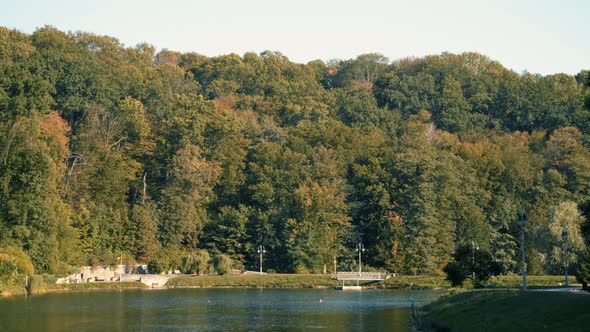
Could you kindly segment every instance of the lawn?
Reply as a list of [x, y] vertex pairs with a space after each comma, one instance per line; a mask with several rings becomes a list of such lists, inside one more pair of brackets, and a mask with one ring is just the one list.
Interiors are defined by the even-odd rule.
[[578, 292], [529, 291], [525, 292], [514, 290], [481, 290], [444, 297], [422, 308], [419, 314], [423, 331], [538, 331], [590, 331], [590, 294]]
[[[230, 275], [180, 276], [169, 281], [166, 286], [173, 287], [238, 287], [295, 288], [334, 287], [342, 284], [332, 279], [330, 275], [296, 274], [249, 274], [247, 275]], [[361, 282], [360, 284], [367, 288], [396, 289], [427, 289], [450, 288], [450, 283], [446, 281], [444, 276], [398, 276], [379, 282]], [[563, 281], [563, 276], [529, 276], [527, 280], [529, 288], [535, 288], [558, 287]], [[522, 280], [520, 276], [503, 276], [490, 279], [489, 286], [497, 288], [520, 288]], [[347, 285], [351, 285], [355, 282], [348, 281]]]
[[40, 285], [39, 287], [33, 288], [33, 293], [40, 293], [60, 291], [80, 291], [87, 290], [110, 289], [142, 288], [146, 287], [143, 283], [139, 282], [94, 282], [90, 283], [66, 284], [48, 284]]
[[330, 279], [330, 275], [309, 275], [287, 274], [265, 274], [261, 275], [253, 274], [248, 275], [196, 276], [181, 276], [171, 279], [167, 282], [166, 286], [171, 287], [241, 287], [248, 288], [253, 287], [276, 288], [302, 288], [325, 287], [332, 287], [336, 286], [336, 281]]

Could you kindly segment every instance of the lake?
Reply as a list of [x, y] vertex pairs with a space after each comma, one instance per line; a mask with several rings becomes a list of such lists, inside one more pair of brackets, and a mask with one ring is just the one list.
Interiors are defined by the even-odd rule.
[[22, 296], [0, 299], [0, 331], [172, 331], [215, 330], [274, 331], [325, 330], [352, 331], [366, 330], [409, 331], [409, 311], [412, 304], [423, 305], [437, 298], [443, 293], [431, 291], [368, 290], [358, 291], [341, 291], [330, 289], [161, 289], [157, 290], [113, 290], [42, 294], [26, 297]]

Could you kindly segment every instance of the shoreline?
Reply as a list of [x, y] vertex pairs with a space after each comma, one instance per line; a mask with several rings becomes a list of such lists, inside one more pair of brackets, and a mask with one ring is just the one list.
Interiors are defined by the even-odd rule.
[[[20, 293], [6, 293], [0, 294], [0, 300], [5, 299], [21, 297], [35, 296], [47, 294], [62, 293], [77, 293], [92, 292], [111, 291], [115, 290], [122, 291], [134, 290], [151, 291], [181, 289], [255, 289], [280, 290], [278, 289], [290, 290], [313, 289], [322, 290], [331, 289], [335, 291], [342, 291], [335, 287], [324, 287], [320, 286], [312, 287], [260, 287], [238, 286], [224, 286], [213, 285], [209, 286], [165, 286], [152, 288], [147, 286], [139, 287], [116, 287], [106, 288], [102, 287], [78, 289], [68, 288], [56, 289], [58, 288], [44, 289], [39, 291], [35, 291], [28, 295], [26, 292]], [[362, 288], [362, 290], [367, 291], [379, 290], [382, 291], [431, 291], [440, 292], [451, 291], [448, 289], [431, 289], [423, 288], [419, 289], [381, 288], [371, 287], [373, 288]]]
[[[171, 277], [166, 284], [155, 287], [151, 287], [140, 282], [95, 282], [79, 284], [44, 284], [34, 287], [30, 295], [50, 293], [96, 291], [114, 289], [122, 290], [127, 289], [190, 289], [194, 288], [247, 289], [263, 288], [270, 289], [329, 289], [341, 286], [341, 282], [331, 279], [330, 275], [273, 274], [255, 275], [206, 275], [196, 276], [184, 275]], [[441, 276], [399, 276], [377, 283], [361, 283], [362, 289], [367, 290], [377, 289], [382, 290], [424, 290], [453, 292], [470, 290], [467, 288], [452, 288], [448, 282]], [[529, 276], [529, 288], [538, 289], [558, 287], [561, 280], [561, 276]], [[520, 277], [515, 276], [496, 277], [489, 288], [502, 289], [518, 289]], [[22, 295], [28, 295], [24, 288], [7, 290], [0, 294], [0, 298], [12, 297]]]
[[[138, 282], [131, 285], [121, 285], [117, 282], [95, 283], [94, 287], [79, 287], [79, 284], [60, 285], [60, 287], [55, 287], [52, 285], [34, 290], [28, 294], [24, 288], [20, 291], [6, 292], [0, 293], [0, 299], [7, 298], [11, 298], [21, 296], [32, 296], [53, 293], [88, 292], [119, 290], [154, 290], [177, 289], [323, 289], [321, 290], [329, 289], [338, 290], [338, 286], [316, 285], [313, 286], [309, 285], [219, 285], [212, 284], [208, 285], [165, 285], [158, 287], [150, 287]], [[376, 290], [399, 291], [449, 291], [449, 289], [437, 287], [433, 288], [422, 287], [418, 288], [384, 287], [362, 286], [362, 290]]]

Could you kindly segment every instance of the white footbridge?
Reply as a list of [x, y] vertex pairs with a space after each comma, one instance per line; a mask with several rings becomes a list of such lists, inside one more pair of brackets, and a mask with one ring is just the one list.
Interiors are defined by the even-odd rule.
[[[332, 278], [342, 282], [342, 286], [337, 287], [343, 290], [360, 290], [361, 288], [359, 284], [360, 281], [368, 281], [373, 282], [382, 281], [390, 278], [391, 276], [390, 274], [379, 272], [347, 272], [337, 272], [334, 274], [332, 274]], [[356, 281], [356, 286], [345, 286], [345, 281]]]

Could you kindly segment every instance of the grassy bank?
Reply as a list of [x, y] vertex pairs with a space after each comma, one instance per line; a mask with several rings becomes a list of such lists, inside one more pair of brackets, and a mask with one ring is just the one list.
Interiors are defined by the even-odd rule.
[[171, 287], [239, 287], [250, 288], [254, 287], [277, 288], [304, 288], [327, 287], [332, 287], [336, 286], [336, 281], [330, 279], [330, 275], [308, 275], [286, 274], [266, 274], [262, 275], [251, 274], [247, 275], [234, 275], [212, 276], [180, 276], [169, 280], [166, 286]]
[[[326, 275], [286, 274], [267, 274], [261, 275], [250, 274], [244, 275], [204, 276], [182, 276], [169, 280], [166, 286], [173, 287], [235, 287], [298, 288], [334, 287], [342, 284]], [[381, 282], [361, 282], [360, 284], [367, 288], [392, 289], [426, 289], [451, 288], [450, 283], [442, 276], [397, 276]], [[527, 278], [528, 288], [536, 288], [557, 287], [564, 281], [562, 276], [532, 276]], [[499, 288], [520, 288], [522, 280], [520, 276], [503, 276], [491, 279], [489, 286]], [[353, 281], [347, 281], [346, 285], [353, 285]]]
[[586, 294], [566, 292], [553, 292], [533, 291], [523, 292], [515, 290], [483, 290], [479, 291], [461, 293], [453, 296], [444, 297], [424, 307], [418, 314], [418, 327], [425, 331], [536, 331], [540, 330], [555, 331], [588, 331], [588, 321], [590, 321], [590, 295]]
[[[31, 289], [31, 294], [40, 294], [54, 292], [77, 291], [112, 289], [118, 289], [143, 288], [147, 286], [140, 282], [98, 282], [74, 284], [62, 284], [40, 283], [36, 282]], [[8, 289], [0, 293], [0, 297], [23, 295], [27, 295], [27, 290], [23, 287], [13, 287], [15, 288]]]
[[[263, 275], [251, 274], [249, 275], [202, 276], [182, 276], [169, 280], [167, 284], [168, 287], [242, 287], [246, 288], [253, 287], [278, 288], [304, 288], [333, 287], [342, 285], [342, 283], [332, 279], [330, 275], [283, 274], [267, 274]], [[393, 289], [423, 289], [444, 288], [450, 285], [443, 277], [419, 276], [400, 276], [380, 282], [360, 282], [360, 285], [366, 288]], [[353, 285], [357, 282], [347, 280], [346, 285]]]
[[[325, 287], [332, 288], [342, 284], [332, 279], [329, 275], [287, 274], [266, 274], [262, 275], [252, 274], [247, 275], [201, 276], [181, 276], [168, 280], [167, 287], [220, 287], [253, 288], [259, 287], [270, 288], [312, 288]], [[40, 276], [35, 276], [33, 286], [33, 293], [40, 293], [62, 291], [80, 291], [94, 289], [106, 289], [139, 288], [145, 287], [142, 283], [130, 282], [101, 282], [77, 284], [55, 284], [56, 277]], [[450, 288], [450, 283], [442, 276], [397, 276], [381, 282], [360, 282], [362, 286], [366, 288], [391, 289], [427, 289]], [[562, 276], [531, 276], [526, 279], [530, 289], [538, 288], [557, 287], [564, 282]], [[521, 287], [521, 276], [503, 276], [490, 279], [490, 286], [497, 288], [517, 289]], [[25, 288], [20, 287], [5, 291], [0, 294], [4, 296], [26, 294]], [[354, 285], [354, 281], [347, 281], [345, 285]]]
[[[545, 288], [558, 287], [563, 286], [564, 282], [564, 276], [527, 276], [527, 287], [531, 289], [540, 288]], [[522, 288], [522, 276], [506, 276], [494, 277], [490, 280], [490, 284], [495, 286], [498, 288]], [[576, 285], [580, 286], [576, 282], [575, 277], [571, 276], [569, 279], [569, 286]]]
[[46, 284], [33, 289], [33, 294], [45, 293], [48, 292], [71, 291], [98, 290], [103, 289], [118, 289], [139, 288], [143, 288], [147, 286], [140, 282], [93, 282], [91, 283], [67, 284]]
[[394, 289], [425, 289], [448, 288], [451, 286], [449, 282], [445, 280], [445, 277], [439, 276], [396, 276], [375, 285], [377, 288]]
[[[382, 288], [405, 289], [423, 289], [446, 288], [451, 288], [450, 282], [446, 281], [444, 276], [400, 276], [386, 280], [377, 287]], [[564, 286], [564, 276], [527, 276], [527, 288], [532, 289], [552, 288]], [[522, 277], [517, 275], [512, 276], [505, 276], [493, 277], [489, 280], [487, 288], [497, 288], [520, 289], [522, 286]], [[570, 277], [569, 282], [569, 286], [581, 286], [576, 283], [575, 277]], [[467, 283], [464, 287], [470, 288]]]

